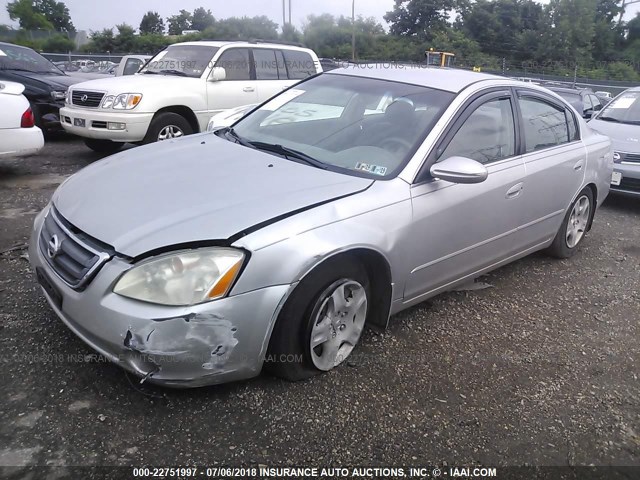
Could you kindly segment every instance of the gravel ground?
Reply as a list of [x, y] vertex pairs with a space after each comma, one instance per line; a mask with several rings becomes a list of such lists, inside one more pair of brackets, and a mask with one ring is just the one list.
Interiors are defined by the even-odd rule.
[[[640, 242], [640, 198], [610, 197], [596, 217], [593, 229], [575, 258], [559, 262], [537, 253], [482, 278], [493, 288], [442, 295], [394, 317], [386, 334], [366, 333], [348, 366], [301, 383], [289, 383], [264, 375], [247, 382], [183, 391], [138, 384], [120, 369], [107, 363], [85, 361], [92, 352], [66, 328], [49, 308], [31, 274], [23, 249], [0, 254], [0, 465], [100, 465], [271, 464], [286, 465], [431, 464], [540, 465], [640, 465]], [[54, 189], [67, 176], [100, 158], [75, 139], [63, 138], [48, 143], [40, 156], [0, 164], [0, 251], [26, 243], [34, 215], [46, 204]]]

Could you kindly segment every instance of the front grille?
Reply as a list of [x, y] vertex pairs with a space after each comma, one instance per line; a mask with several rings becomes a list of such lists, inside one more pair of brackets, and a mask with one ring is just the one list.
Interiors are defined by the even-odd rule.
[[101, 92], [97, 92], [78, 90], [72, 90], [72, 104], [85, 107], [91, 107], [95, 108], [99, 106], [105, 94]]
[[39, 237], [39, 246], [44, 258], [59, 277], [70, 286], [76, 289], [80, 289], [86, 285], [101, 266], [110, 258], [110, 254], [101, 250], [99, 245], [90, 245], [85, 237], [81, 239], [67, 227], [61, 217], [51, 208], [44, 220]]
[[612, 188], [617, 189], [637, 191], [640, 192], [640, 179], [637, 179], [623, 176], [623, 177], [619, 186]]
[[621, 161], [623, 162], [636, 163], [640, 163], [640, 154], [634, 153], [622, 153], [621, 156]]

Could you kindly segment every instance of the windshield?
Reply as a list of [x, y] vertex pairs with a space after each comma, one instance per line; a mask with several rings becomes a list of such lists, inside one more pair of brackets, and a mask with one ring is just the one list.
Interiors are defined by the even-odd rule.
[[31, 49], [14, 45], [2, 44], [0, 47], [0, 70], [16, 70], [27, 71], [36, 73], [59, 74], [64, 74], [48, 60]]
[[153, 58], [149, 62], [146, 66], [140, 73], [147, 74], [157, 74], [186, 76], [195, 78], [200, 77], [209, 66], [213, 57], [218, 50], [218, 47], [207, 46], [203, 45], [172, 45], [159, 53]]
[[608, 104], [600, 113], [596, 118], [599, 120], [631, 124], [640, 124], [640, 91], [628, 91], [622, 93]]
[[272, 146], [269, 150], [287, 156], [281, 147], [297, 151], [298, 157], [306, 156], [305, 163], [320, 162], [324, 167], [356, 175], [378, 178], [395, 176], [411, 157], [453, 98], [454, 94], [421, 86], [345, 75], [324, 74], [299, 84], [277, 96], [235, 124], [233, 130], [235, 138], [267, 150], [266, 145]]

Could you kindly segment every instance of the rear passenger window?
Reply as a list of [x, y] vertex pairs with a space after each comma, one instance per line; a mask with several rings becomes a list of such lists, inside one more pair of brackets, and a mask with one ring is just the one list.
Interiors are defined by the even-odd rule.
[[467, 118], [451, 140], [439, 158], [443, 160], [453, 156], [460, 156], [473, 159], [484, 164], [510, 157], [515, 154], [515, 132], [511, 102], [508, 98], [489, 101], [481, 105]]
[[257, 80], [278, 80], [278, 67], [274, 50], [262, 49], [253, 49], [253, 53]]
[[525, 151], [527, 153], [563, 144], [570, 141], [569, 130], [564, 108], [556, 106], [539, 99], [538, 98], [519, 98], [520, 108], [522, 113], [525, 142]]
[[303, 79], [316, 73], [316, 67], [310, 54], [304, 51], [290, 50], [284, 50], [283, 52], [286, 66], [288, 71], [288, 75], [289, 79]]

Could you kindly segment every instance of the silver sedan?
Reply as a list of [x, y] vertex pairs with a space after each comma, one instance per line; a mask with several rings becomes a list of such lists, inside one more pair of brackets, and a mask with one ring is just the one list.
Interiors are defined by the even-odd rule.
[[563, 259], [576, 253], [590, 228], [596, 211], [609, 193], [613, 164], [610, 138], [593, 132], [565, 101], [541, 87], [503, 78], [457, 70], [366, 65], [334, 70], [301, 82], [256, 108], [231, 127], [119, 153], [83, 169], [59, 187], [48, 206], [35, 219], [29, 257], [49, 304], [62, 321], [91, 348], [147, 381], [179, 387], [213, 384], [257, 376], [263, 368], [288, 379], [300, 379], [338, 367], [351, 354], [366, 326], [385, 328], [392, 314], [540, 249]]

